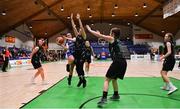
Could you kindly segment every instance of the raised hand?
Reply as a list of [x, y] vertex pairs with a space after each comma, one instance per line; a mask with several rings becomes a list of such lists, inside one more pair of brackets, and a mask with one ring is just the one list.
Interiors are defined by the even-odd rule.
[[80, 14], [78, 12], [76, 18], [79, 19], [80, 19]]

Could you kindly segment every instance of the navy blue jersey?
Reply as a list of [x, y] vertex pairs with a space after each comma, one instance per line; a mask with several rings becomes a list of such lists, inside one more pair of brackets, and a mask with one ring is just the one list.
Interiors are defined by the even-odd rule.
[[68, 52], [74, 52], [75, 50], [75, 42], [70, 40], [67, 40], [66, 44], [68, 45]]

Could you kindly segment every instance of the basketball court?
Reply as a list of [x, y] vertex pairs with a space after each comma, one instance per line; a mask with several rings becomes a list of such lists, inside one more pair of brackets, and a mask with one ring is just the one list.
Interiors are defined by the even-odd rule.
[[[180, 0], [0, 0], [0, 92], [0, 109], [14, 108], [17, 109], [21, 108], [26, 109], [30, 108], [34, 109], [45, 108], [77, 108], [81, 109], [96, 108], [107, 108], [111, 109], [116, 108], [160, 108], [164, 109], [171, 108], [180, 108], [180, 16]], [[73, 76], [70, 75], [72, 62], [76, 65], [73, 71]], [[91, 62], [89, 72], [87, 66], [83, 66], [84, 62]], [[122, 77], [126, 68], [125, 75], [123, 80], [117, 79], [118, 87], [116, 83], [116, 78]], [[112, 100], [112, 96], [115, 96], [114, 101]], [[127, 70], [126, 67], [126, 60], [127, 62]]]
[[[1, 108], [55, 108], [97, 108], [97, 102], [101, 96], [103, 82], [106, 71], [111, 62], [107, 61], [96, 61], [92, 63], [91, 69], [87, 78], [87, 88], [77, 88], [78, 77], [75, 71], [74, 74], [72, 85], [68, 87], [67, 81], [67, 77], [68, 73], [64, 70], [66, 63], [65, 61], [54, 62], [43, 64], [45, 68], [45, 73], [47, 77], [48, 85], [42, 85], [39, 78], [37, 79], [36, 84], [31, 84], [30, 78], [35, 72], [32, 66], [21, 67], [17, 68], [13, 68], [8, 71], [8, 73], [0, 73], [1, 87], [1, 95], [0, 104]], [[128, 67], [127, 72], [123, 81], [119, 79], [120, 100], [115, 102], [109, 101], [107, 105], [104, 106], [104, 108], [179, 108], [180, 98], [179, 100], [180, 95], [179, 90], [173, 94], [168, 96], [166, 91], [160, 89], [162, 82], [159, 71], [160, 71], [162, 63], [160, 62], [146, 62], [128, 61]], [[180, 76], [179, 71], [176, 64], [175, 70], [169, 74], [172, 80], [177, 87], [180, 87], [179, 82]], [[110, 86], [108, 97], [112, 95], [112, 86]]]

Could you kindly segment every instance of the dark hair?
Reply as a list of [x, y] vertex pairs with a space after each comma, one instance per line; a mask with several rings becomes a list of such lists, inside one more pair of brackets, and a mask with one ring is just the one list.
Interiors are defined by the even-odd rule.
[[174, 37], [172, 33], [166, 33], [167, 36], [170, 37], [170, 42], [173, 43], [174, 43], [173, 37]]
[[114, 38], [117, 39], [120, 37], [121, 33], [120, 29], [118, 28], [112, 28], [111, 32], [114, 34]]
[[45, 39], [41, 38], [39, 39], [38, 40], [38, 41], [43, 40]]
[[37, 38], [36, 45], [39, 46], [39, 42], [40, 40], [44, 41], [44, 39], [42, 38], [38, 39]]

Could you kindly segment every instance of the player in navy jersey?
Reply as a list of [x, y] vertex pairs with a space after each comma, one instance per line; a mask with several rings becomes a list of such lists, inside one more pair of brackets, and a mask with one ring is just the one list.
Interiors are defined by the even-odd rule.
[[69, 72], [69, 75], [67, 79], [68, 81], [68, 85], [71, 85], [71, 81], [73, 74], [74, 64], [74, 60], [75, 46], [75, 38], [72, 37], [71, 33], [67, 33], [67, 35], [63, 37], [66, 39], [66, 45], [65, 45], [67, 49], [67, 52], [66, 52], [68, 60], [68, 64], [66, 66], [66, 71]]

